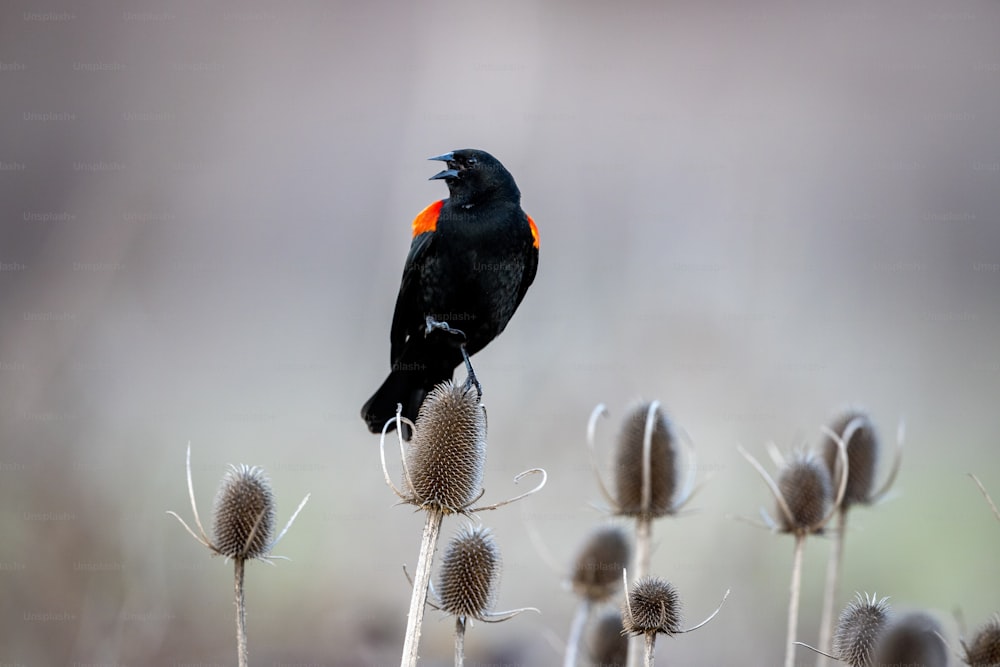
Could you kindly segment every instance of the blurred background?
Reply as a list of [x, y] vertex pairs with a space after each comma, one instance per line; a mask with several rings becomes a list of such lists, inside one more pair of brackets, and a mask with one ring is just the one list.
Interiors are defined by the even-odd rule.
[[[248, 632], [253, 664], [364, 666], [398, 662], [410, 591], [401, 567], [415, 565], [423, 516], [398, 505], [382, 480], [377, 443], [357, 413], [388, 370], [388, 329], [414, 214], [447, 192], [426, 157], [464, 146], [489, 150], [513, 172], [542, 237], [538, 278], [504, 335], [474, 359], [491, 419], [485, 502], [516, 495], [515, 473], [538, 465], [549, 470], [549, 485], [530, 500], [479, 517], [494, 530], [505, 564], [497, 608], [537, 605], [542, 613], [469, 630], [469, 664], [557, 665], [576, 600], [562, 585], [578, 546], [593, 527], [609, 522], [585, 449], [586, 420], [596, 403], [610, 408], [596, 438], [606, 471], [622, 416], [637, 400], [658, 398], [696, 443], [698, 480], [709, 479], [688, 514], [656, 523], [653, 571], [676, 584], [691, 623], [710, 613], [727, 587], [733, 594], [715, 621], [696, 633], [658, 642], [661, 659], [680, 665], [778, 664], [783, 648], [792, 540], [738, 521], [774, 504], [766, 487], [735, 449], [739, 442], [763, 460], [768, 439], [786, 451], [820, 442], [820, 428], [848, 404], [867, 407], [888, 446], [905, 417], [907, 437], [903, 468], [888, 503], [852, 512], [839, 608], [858, 590], [890, 595], [895, 609], [931, 609], [957, 645], [956, 608], [974, 628], [1000, 609], [1000, 526], [966, 473], [975, 472], [1000, 497], [1000, 345], [1000, 4], [986, 0], [842, 3], [378, 2], [9, 2], [0, 12], [0, 664], [235, 665], [231, 564], [209, 556], [165, 510], [191, 517], [184, 472], [185, 447], [191, 442], [195, 493], [207, 524], [219, 480], [230, 462], [263, 465], [272, 479], [282, 526], [306, 492], [313, 496], [277, 552], [293, 560], [247, 566]], [[799, 638], [815, 642], [829, 539], [807, 542]], [[452, 623], [430, 610], [421, 646], [424, 665], [450, 664]], [[464, 522], [452, 516], [443, 525], [446, 539]]]

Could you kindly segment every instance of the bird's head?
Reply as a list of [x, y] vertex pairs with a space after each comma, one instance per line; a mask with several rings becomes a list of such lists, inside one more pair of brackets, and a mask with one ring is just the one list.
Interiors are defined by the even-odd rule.
[[430, 180], [445, 180], [452, 200], [456, 204], [467, 207], [472, 206], [495, 197], [512, 198], [519, 202], [520, 193], [511, 175], [499, 161], [487, 152], [474, 149], [460, 149], [429, 158], [431, 160], [442, 161], [446, 163], [447, 168], [432, 176]]

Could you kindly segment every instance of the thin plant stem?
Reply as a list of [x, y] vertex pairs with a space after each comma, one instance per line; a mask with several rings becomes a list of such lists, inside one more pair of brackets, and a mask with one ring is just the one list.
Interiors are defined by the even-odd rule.
[[[842, 507], [838, 513], [837, 524], [833, 537], [833, 543], [828, 563], [823, 606], [820, 624], [820, 632], [818, 645], [821, 651], [828, 653], [832, 650], [833, 619], [840, 573], [843, 560], [847, 515], [846, 509]], [[825, 667], [828, 658], [822, 653], [818, 653], [816, 667]]]
[[439, 537], [443, 514], [439, 509], [428, 509], [416, 569], [414, 575], [413, 587], [401, 662], [401, 667], [415, 667], [417, 663], [419, 640], [430, 580], [433, 557]]
[[654, 663], [654, 652], [656, 636], [656, 632], [646, 632], [644, 636], [645, 640], [644, 653], [644, 663], [645, 667], [653, 667]]
[[590, 615], [591, 605], [589, 601], [584, 599], [578, 605], [572, 621], [565, 652], [563, 666], [566, 667], [576, 667], [578, 653], [581, 640], [586, 623]]
[[[648, 575], [650, 569], [652, 533], [652, 517], [647, 514], [640, 514], [636, 519], [636, 538], [635, 545], [634, 580], [638, 580]], [[629, 667], [638, 667], [640, 663], [640, 656], [642, 649], [642, 637], [634, 637], [629, 644], [627, 663]], [[629, 591], [626, 587], [626, 596]]]
[[984, 486], [975, 474], [969, 473], [969, 475], [975, 483], [986, 500], [990, 507], [995, 517], [1000, 521], [1000, 511], [989, 494]]
[[245, 559], [239, 558], [234, 559], [235, 567], [234, 585], [235, 589], [236, 622], [237, 630], [237, 641], [238, 661], [239, 667], [247, 667], [248, 663], [248, 648], [246, 630], [245, 601], [244, 590]]
[[464, 643], [466, 624], [464, 616], [457, 616], [455, 630], [455, 658], [454, 663], [455, 667], [463, 667], [464, 663]]
[[637, 580], [646, 576], [649, 574], [651, 559], [652, 527], [652, 518], [648, 515], [644, 514], [636, 518], [636, 549], [634, 569], [635, 573], [634, 579]]
[[[651, 468], [652, 446], [652, 437], [655, 426], [656, 413], [660, 405], [658, 401], [652, 401], [647, 410], [643, 436], [640, 500], [640, 511], [636, 517], [636, 536], [634, 578], [637, 581], [648, 575], [650, 567], [652, 534], [652, 472]], [[629, 642], [627, 667], [638, 667], [642, 640], [637, 637]], [[624, 593], [628, 595], [627, 585]], [[647, 644], [646, 651], [650, 650]]]
[[795, 667], [795, 638], [797, 630], [802, 564], [805, 539], [805, 534], [796, 534], [794, 550], [791, 581], [786, 649], [784, 667]]

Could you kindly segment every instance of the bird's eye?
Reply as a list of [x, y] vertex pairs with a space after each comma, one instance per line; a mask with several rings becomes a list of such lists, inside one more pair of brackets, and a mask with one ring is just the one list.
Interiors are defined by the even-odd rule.
[[476, 157], [472, 156], [470, 156], [466, 158], [466, 164], [469, 165], [474, 165], [478, 162], [477, 161]]

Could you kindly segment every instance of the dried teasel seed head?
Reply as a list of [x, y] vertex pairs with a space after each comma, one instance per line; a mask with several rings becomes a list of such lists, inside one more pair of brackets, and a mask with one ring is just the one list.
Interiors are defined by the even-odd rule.
[[660, 407], [655, 410], [651, 437], [650, 462], [650, 492], [649, 507], [643, 507], [644, 442], [648, 415], [651, 403], [642, 403], [630, 410], [623, 421], [615, 454], [615, 479], [617, 510], [620, 515], [661, 517], [673, 511], [673, 498], [678, 486], [678, 457], [675, 434], [672, 426]]
[[622, 667], [626, 665], [628, 649], [628, 639], [624, 634], [621, 614], [616, 611], [611, 611], [602, 615], [596, 622], [591, 634], [591, 648], [592, 662], [603, 667]]
[[779, 505], [776, 513], [781, 531], [798, 534], [813, 533], [827, 516], [834, 500], [833, 487], [828, 469], [812, 454], [803, 452], [794, 456], [781, 473], [778, 482], [778, 487], [791, 513], [790, 518]]
[[984, 667], [1000, 665], [1000, 615], [997, 615], [977, 631], [970, 643], [964, 646], [965, 650], [965, 662], [972, 667]]
[[675, 588], [667, 581], [658, 577], [645, 577], [634, 583], [628, 594], [627, 603], [623, 608], [623, 625], [625, 634], [636, 635], [650, 633], [658, 633], [672, 635], [681, 632], [682, 617], [680, 600]]
[[593, 603], [602, 602], [616, 593], [622, 585], [622, 571], [627, 565], [630, 558], [630, 546], [628, 538], [623, 530], [617, 527], [610, 526], [595, 530], [584, 544], [575, 561], [572, 577], [572, 588], [577, 595]]
[[943, 629], [937, 620], [923, 612], [911, 612], [889, 624], [878, 641], [875, 653], [875, 665], [919, 665], [923, 667], [947, 667], [948, 661], [947, 647], [942, 639]]
[[230, 467], [224, 476], [214, 502], [214, 537], [215, 547], [220, 554], [232, 559], [249, 559], [265, 556], [272, 542], [275, 519], [275, 502], [269, 479], [262, 468], [242, 465]]
[[466, 526], [449, 543], [442, 562], [438, 590], [442, 610], [451, 615], [481, 620], [489, 614], [494, 602], [499, 578], [501, 563], [499, 551], [489, 530], [483, 527]]
[[841, 613], [833, 640], [833, 651], [839, 660], [853, 667], [869, 667], [880, 635], [888, 623], [890, 611], [887, 598], [879, 599], [875, 596], [862, 595], [858, 592], [855, 599]]
[[[855, 419], [859, 419], [859, 426], [853, 433], [849, 442], [845, 442], [848, 461], [848, 477], [842, 505], [846, 508], [853, 504], [870, 504], [873, 498], [876, 470], [880, 452], [881, 444], [873, 422], [867, 412], [857, 409], [851, 409], [838, 416], [830, 425], [830, 430], [843, 438], [847, 428]], [[838, 444], [830, 437], [825, 435], [822, 446], [822, 456], [831, 478], [835, 478], [836, 463], [838, 456]]]
[[440, 510], [447, 513], [463, 511], [481, 495], [486, 451], [486, 418], [476, 389], [455, 384], [449, 381], [435, 387], [421, 405], [412, 439], [406, 455], [406, 469], [409, 476], [404, 475], [404, 492], [409, 495], [408, 501], [421, 507]]

